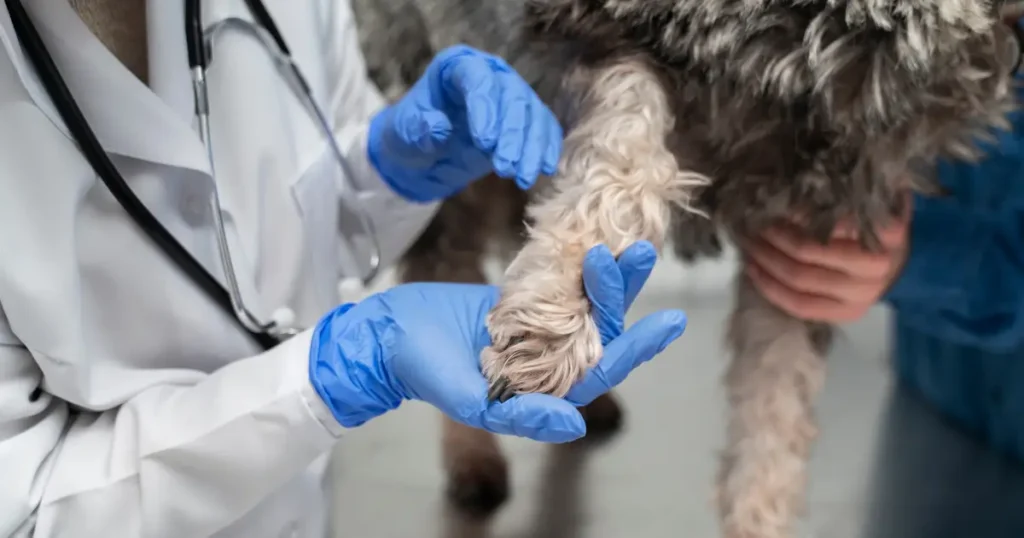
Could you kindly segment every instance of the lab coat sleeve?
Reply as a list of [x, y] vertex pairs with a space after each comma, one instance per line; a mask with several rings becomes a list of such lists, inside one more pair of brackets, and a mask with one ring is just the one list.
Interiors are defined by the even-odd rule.
[[168, 538], [208, 536], [238, 519], [274, 490], [295, 477], [330, 449], [342, 431], [315, 393], [307, 376], [309, 331], [267, 352], [230, 364], [189, 384], [149, 387], [115, 408], [101, 413], [77, 410], [49, 392], [44, 373], [55, 361], [37, 355], [18, 341], [0, 311], [0, 536], [25, 535], [34, 523], [34, 538], [82, 537], [86, 536]]
[[[389, 265], [402, 255], [425, 227], [437, 210], [439, 203], [420, 203], [407, 200], [396, 193], [385, 183], [370, 161], [367, 146], [370, 120], [388, 104], [369, 76], [358, 38], [357, 29], [349, 0], [329, 0], [332, 26], [324, 33], [335, 38], [325, 53], [328, 65], [328, 79], [334, 83], [330, 104], [336, 126], [336, 137], [354, 175], [353, 181], [361, 192], [359, 198], [371, 217], [381, 244], [383, 265]], [[344, 186], [339, 185], [339, 192], [343, 192]]]

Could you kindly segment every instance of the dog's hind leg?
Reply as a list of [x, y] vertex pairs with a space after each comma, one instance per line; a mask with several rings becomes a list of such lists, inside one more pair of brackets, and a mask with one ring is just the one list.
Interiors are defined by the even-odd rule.
[[564, 395], [601, 356], [602, 344], [582, 284], [582, 264], [589, 248], [603, 242], [616, 256], [637, 240], [649, 240], [660, 250], [665, 240], [673, 206], [687, 206], [697, 188], [708, 183], [707, 178], [681, 170], [665, 142], [674, 125], [673, 113], [661, 79], [642, 58], [619, 58], [599, 67], [577, 67], [567, 75], [564, 96], [572, 110], [565, 114], [569, 127], [557, 176], [552, 179], [551, 189], [527, 209], [530, 225], [527, 242], [507, 270], [500, 300], [487, 319], [493, 343], [482, 355], [482, 366], [496, 397], [535, 392]]
[[825, 325], [805, 323], [786, 314], [766, 301], [746, 277], [741, 276], [736, 305], [730, 321], [727, 338], [733, 357], [725, 377], [730, 410], [727, 443], [720, 465], [716, 495], [724, 538], [789, 538], [794, 524], [803, 509], [806, 465], [817, 431], [813, 410], [814, 401], [824, 380], [825, 363], [824, 356], [829, 344], [831, 328]]

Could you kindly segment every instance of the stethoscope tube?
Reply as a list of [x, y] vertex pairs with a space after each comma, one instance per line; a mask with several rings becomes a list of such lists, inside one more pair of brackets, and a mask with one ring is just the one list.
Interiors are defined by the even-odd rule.
[[91, 129], [27, 13], [19, 0], [5, 0], [18, 38], [65, 124], [80, 147], [84, 156], [116, 199], [152, 241], [216, 304], [263, 349], [270, 349], [279, 343], [278, 339], [268, 333], [252, 331], [235, 315], [229, 292], [162, 226], [158, 220], [134, 194], [109, 158]]
[[[190, 68], [193, 75], [193, 88], [196, 101], [196, 115], [200, 120], [200, 128], [209, 120], [209, 107], [206, 87], [205, 72], [214, 55], [212, 44], [218, 33], [230, 29], [239, 30], [247, 33], [260, 42], [271, 57], [280, 74], [317, 124], [346, 180], [346, 188], [354, 193], [357, 189], [351, 182], [355, 175], [343, 153], [333, 133], [331, 123], [323, 110], [314, 99], [312, 88], [291, 55], [278, 28], [260, 0], [245, 0], [257, 23], [237, 17], [230, 17], [220, 20], [207, 29], [199, 22], [186, 24], [187, 40], [189, 48]], [[365, 287], [379, 275], [381, 262], [381, 248], [373, 220], [369, 217], [366, 208], [355, 203], [350, 196], [341, 196], [339, 202], [344, 212], [355, 217], [371, 244], [367, 271], [362, 277], [362, 283]], [[186, 0], [191, 6], [186, 16], [201, 18], [200, 0]], [[204, 140], [209, 149], [211, 144], [207, 136]]]
[[[228, 17], [217, 22], [208, 29], [202, 24], [201, 0], [186, 0], [185, 11], [186, 42], [200, 136], [207, 150], [210, 169], [215, 181], [211, 202], [219, 254], [227, 282], [227, 287], [235, 314], [250, 331], [264, 331], [284, 338], [298, 333], [289, 320], [294, 316], [287, 308], [277, 310], [271, 322], [263, 324], [246, 310], [236, 278], [221, 214], [210, 125], [210, 110], [207, 86], [206, 71], [214, 56], [213, 44], [218, 33], [228, 29], [241, 30], [260, 42], [271, 57], [278, 71], [316, 122], [345, 177], [350, 181], [354, 176], [338, 144], [326, 115], [313, 98], [312, 89], [292, 57], [281, 33], [261, 0], [245, 0], [254, 23], [239, 17]], [[356, 217], [371, 243], [372, 250], [369, 256], [369, 272], [362, 277], [364, 287], [378, 275], [381, 259], [380, 247], [373, 223], [362, 207], [354, 206], [348, 196], [340, 196], [341, 208]]]
[[205, 75], [208, 58], [208, 52], [204, 42], [201, 10], [199, 0], [185, 0], [185, 12], [186, 36], [190, 71], [192, 78], [195, 114], [198, 120], [200, 138], [205, 147], [212, 177], [214, 182], [209, 203], [214, 225], [219, 257], [226, 281], [226, 287], [234, 314], [249, 332], [258, 333], [268, 333], [279, 338], [293, 336], [298, 331], [288, 326], [284, 326], [277, 318], [268, 323], [262, 323], [245, 308], [237, 280], [224, 225], [216, 175], [214, 155], [212, 148], [208, 93]]

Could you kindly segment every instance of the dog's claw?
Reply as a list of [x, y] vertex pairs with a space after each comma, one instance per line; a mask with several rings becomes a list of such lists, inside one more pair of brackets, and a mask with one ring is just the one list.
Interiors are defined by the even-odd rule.
[[491, 386], [488, 393], [488, 400], [493, 401], [504, 402], [511, 398], [514, 394], [514, 390], [510, 389], [510, 382], [508, 378], [503, 376], [494, 382]]

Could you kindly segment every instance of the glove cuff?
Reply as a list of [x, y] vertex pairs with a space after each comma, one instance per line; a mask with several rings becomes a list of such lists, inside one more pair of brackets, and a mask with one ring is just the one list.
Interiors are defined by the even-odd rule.
[[382, 361], [380, 343], [362, 333], [366, 332], [378, 337], [379, 327], [365, 328], [358, 323], [350, 324], [344, 317], [357, 304], [351, 303], [338, 307], [319, 321], [313, 331], [309, 354], [309, 375], [311, 384], [339, 424], [346, 428], [354, 428], [399, 406], [403, 398], [390, 385], [387, 374], [381, 366]]

